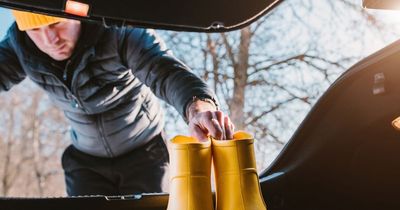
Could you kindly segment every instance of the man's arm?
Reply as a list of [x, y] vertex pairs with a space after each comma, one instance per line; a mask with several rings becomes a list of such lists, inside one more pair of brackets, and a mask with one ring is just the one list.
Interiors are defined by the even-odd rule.
[[[132, 70], [135, 75], [155, 93], [157, 97], [161, 98], [176, 108], [183, 118], [188, 121], [193, 135], [203, 140], [205, 135], [211, 135], [216, 138], [222, 139], [225, 135], [221, 135], [225, 130], [223, 122], [225, 117], [221, 117], [219, 113], [224, 114], [216, 109], [217, 102], [215, 95], [211, 89], [201, 79], [191, 72], [189, 68], [172, 55], [158, 36], [156, 36], [153, 30], [148, 30], [135, 28], [127, 30], [122, 47], [122, 57], [124, 61]], [[212, 103], [202, 100], [193, 100], [193, 97], [200, 99], [209, 99]], [[218, 125], [213, 121], [213, 119], [218, 121]], [[214, 118], [207, 115], [215, 115]], [[200, 133], [205, 134], [200, 137]], [[210, 104], [214, 106], [206, 105]]]
[[197, 96], [215, 98], [213, 91], [211, 91], [203, 81], [190, 71], [188, 67], [177, 59], [172, 54], [165, 46], [162, 40], [155, 34], [153, 30], [135, 28], [133, 29], [127, 29], [122, 47], [122, 56], [124, 61], [129, 68], [131, 68], [135, 76], [139, 78], [146, 86], [150, 87], [155, 95], [175, 107], [182, 117], [185, 118], [186, 105], [189, 103], [193, 96]]
[[7, 34], [7, 37], [0, 42], [0, 91], [8, 91], [14, 84], [18, 84], [20, 82], [25, 79], [26, 75], [19, 63], [17, 57], [11, 47], [9, 42], [9, 38]]

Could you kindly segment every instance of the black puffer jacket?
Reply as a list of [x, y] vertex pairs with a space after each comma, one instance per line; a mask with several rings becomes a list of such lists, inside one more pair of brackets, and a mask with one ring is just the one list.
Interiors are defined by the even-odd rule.
[[[57, 63], [33, 45], [33, 47], [27, 43], [28, 38], [25, 32], [20, 32], [14, 23], [9, 30], [7, 36], [0, 44], [0, 90], [8, 90], [27, 76], [47, 92], [49, 96], [64, 112], [71, 126], [72, 141], [75, 147], [84, 152], [98, 157], [114, 157], [125, 153], [146, 143], [156, 135], [160, 133], [163, 127], [163, 113], [156, 96], [166, 101], [177, 109], [184, 118], [187, 103], [195, 96], [202, 96], [214, 98], [212, 91], [208, 89], [205, 83], [192, 73], [166, 49], [161, 40], [150, 30], [135, 28], [108, 28], [92, 23], [82, 23], [82, 33], [72, 56], [63, 68], [58, 67]], [[58, 76], [61, 71], [63, 76]]]

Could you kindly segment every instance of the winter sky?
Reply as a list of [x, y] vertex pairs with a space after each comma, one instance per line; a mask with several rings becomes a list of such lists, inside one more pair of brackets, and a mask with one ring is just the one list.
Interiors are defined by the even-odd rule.
[[2, 8], [0, 8], [0, 38], [2, 38], [5, 34], [6, 33], [8, 28], [11, 24], [13, 22], [13, 18], [11, 14], [10, 10]]

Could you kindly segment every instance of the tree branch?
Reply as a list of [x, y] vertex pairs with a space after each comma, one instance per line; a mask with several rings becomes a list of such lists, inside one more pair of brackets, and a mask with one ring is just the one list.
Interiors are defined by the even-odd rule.
[[276, 110], [282, 106], [283, 105], [296, 99], [298, 99], [297, 97], [293, 97], [289, 99], [278, 103], [274, 106], [273, 106], [269, 109], [254, 117], [249, 121], [245, 123], [247, 127], [248, 126], [254, 124], [256, 122], [266, 115]]

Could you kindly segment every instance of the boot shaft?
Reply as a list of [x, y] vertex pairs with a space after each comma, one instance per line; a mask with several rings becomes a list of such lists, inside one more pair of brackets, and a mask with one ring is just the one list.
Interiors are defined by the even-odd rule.
[[170, 195], [167, 210], [213, 210], [213, 206], [210, 177], [211, 167], [211, 142], [200, 142], [193, 138], [182, 136], [178, 136], [171, 140], [170, 149], [170, 159], [171, 163], [170, 168]]
[[215, 173], [216, 187], [216, 198], [217, 204], [216, 210], [265, 210], [266, 206], [261, 193], [257, 171], [254, 150], [254, 140], [252, 136], [244, 132], [237, 132], [234, 136], [234, 140], [212, 140], [213, 160]]

